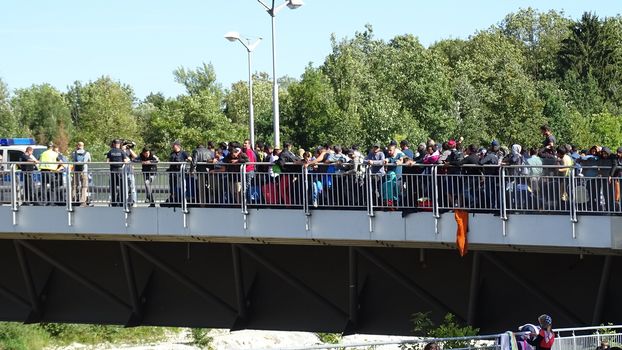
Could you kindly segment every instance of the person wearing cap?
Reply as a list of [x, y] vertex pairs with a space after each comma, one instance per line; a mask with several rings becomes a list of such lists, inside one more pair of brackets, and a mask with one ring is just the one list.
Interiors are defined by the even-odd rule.
[[47, 150], [40, 155], [40, 164], [39, 168], [42, 173], [42, 201], [47, 204], [52, 204], [49, 202], [56, 202], [56, 205], [60, 203], [59, 199], [58, 188], [59, 181], [58, 180], [59, 175], [57, 172], [60, 167], [60, 161], [59, 154], [54, 151], [54, 142], [49, 142], [47, 146]]
[[180, 141], [176, 140], [171, 145], [172, 150], [169, 156], [169, 160], [170, 164], [167, 170], [169, 173], [169, 197], [166, 202], [176, 204], [181, 203], [182, 197], [181, 176], [185, 175], [180, 173], [182, 169], [182, 163], [191, 161], [192, 157], [187, 154], [184, 150], [183, 152]]
[[537, 334], [532, 333], [527, 341], [530, 345], [534, 346], [536, 350], [550, 350], [553, 346], [555, 338], [555, 334], [552, 330], [552, 318], [548, 315], [544, 314], [538, 317], [538, 321], [541, 327]]
[[123, 169], [124, 163], [128, 163], [130, 160], [126, 153], [121, 148], [121, 140], [115, 139], [112, 143], [111, 148], [106, 155], [106, 160], [110, 165], [110, 182], [111, 206], [115, 207], [123, 205], [123, 197], [126, 192], [123, 179]]
[[155, 202], [152, 189], [157, 173], [157, 163], [159, 162], [159, 158], [154, 154], [151, 151], [148, 147], [144, 147], [141, 152], [137, 157], [133, 159], [133, 162], [141, 163], [145, 189], [146, 197], [145, 203], [150, 203], [149, 207], [155, 207]]

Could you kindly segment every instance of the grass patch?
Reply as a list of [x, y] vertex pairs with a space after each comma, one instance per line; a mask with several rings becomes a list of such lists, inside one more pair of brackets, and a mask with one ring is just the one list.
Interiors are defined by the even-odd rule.
[[119, 326], [48, 323], [33, 325], [26, 325], [8, 322], [0, 322], [0, 350], [38, 350], [52, 346], [62, 346], [74, 343], [92, 345], [108, 343], [113, 344], [146, 344], [155, 343], [165, 340], [170, 334], [179, 332], [178, 328], [152, 327], [144, 327], [126, 328]]

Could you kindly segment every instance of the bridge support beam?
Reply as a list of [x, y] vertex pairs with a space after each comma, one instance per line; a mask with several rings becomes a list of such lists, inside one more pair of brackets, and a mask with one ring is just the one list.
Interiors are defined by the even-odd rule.
[[124, 270], [129, 294], [132, 307], [132, 314], [125, 326], [136, 326], [141, 324], [143, 317], [143, 308], [136, 287], [135, 276], [130, 254], [128, 248], [122, 243], [120, 243], [121, 254], [123, 262]]
[[158, 268], [189, 288], [205, 299], [218, 305], [232, 314], [236, 315], [237, 314], [236, 310], [223, 300], [194, 281], [181, 273], [172, 267], [161, 261], [156, 257], [152, 255], [142, 248], [135, 244], [130, 242], [121, 242], [121, 244], [128, 247], [143, 257]]
[[390, 276], [409, 290], [431, 305], [444, 313], [452, 313], [455, 317], [461, 321], [465, 321], [464, 317], [463, 317], [416, 283], [386, 262], [364, 248], [353, 248], [362, 256], [363, 256]]
[[2, 295], [8, 299], [27, 308], [32, 308], [31, 303], [24, 299], [20, 296], [8, 289], [2, 286], [0, 286], [0, 295]]
[[349, 259], [349, 280], [348, 278], [349, 286], [348, 290], [349, 292], [349, 305], [348, 309], [349, 313], [349, 320], [342, 335], [356, 334], [358, 327], [359, 290], [358, 285], [358, 258], [356, 250], [352, 247], [348, 247]]
[[276, 275], [292, 286], [315, 299], [328, 307], [340, 317], [347, 319], [348, 315], [340, 308], [332, 302], [317, 292], [289, 273], [280, 268], [257, 253], [250, 247], [243, 245], [239, 245], [238, 247], [253, 259], [261, 264]]
[[583, 325], [584, 323], [582, 320], [555, 300], [540, 290], [531, 283], [526, 280], [506, 264], [490, 253], [486, 252], [480, 254], [497, 267], [508, 276], [528, 291], [545, 302], [549, 304], [570, 321], [578, 325]]
[[480, 259], [478, 251], [474, 251], [473, 254], [472, 269], [470, 282], [469, 301], [468, 305], [467, 324], [473, 326], [475, 325], [476, 318], [477, 312], [477, 305], [480, 283]]
[[606, 293], [610, 276], [612, 257], [611, 255], [607, 255], [604, 259], [600, 282], [596, 301], [592, 320], [592, 324], [596, 325], [600, 324], [605, 301]]
[[23, 248], [15, 239], [13, 242], [15, 247], [16, 253], [26, 288], [31, 307], [31, 311], [26, 319], [25, 323], [35, 323], [40, 322], [43, 313], [39, 295], [36, 290], [36, 288], [30, 267]]
[[236, 295], [237, 304], [238, 310], [237, 314], [237, 318], [233, 325], [232, 330], [236, 330], [244, 328], [242, 324], [246, 322], [248, 317], [247, 308], [247, 303], [243, 280], [243, 272], [241, 263], [241, 258], [239, 248], [234, 244], [231, 245], [232, 255], [232, 262]]
[[76, 271], [66, 266], [29, 242], [22, 240], [14, 240], [15, 243], [22, 246], [35, 254], [45, 261], [76, 281], [82, 284], [88, 288], [112, 302], [121, 306], [131, 311], [131, 306], [129, 305], [123, 300], [101, 286], [85, 277]]

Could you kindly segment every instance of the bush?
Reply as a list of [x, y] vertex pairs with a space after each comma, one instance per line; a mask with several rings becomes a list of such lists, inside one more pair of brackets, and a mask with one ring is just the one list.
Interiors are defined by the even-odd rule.
[[341, 341], [342, 337], [339, 333], [316, 333], [316, 334], [320, 340], [324, 343], [331, 344], [337, 344]]
[[[466, 325], [460, 325], [456, 320], [454, 315], [450, 313], [446, 314], [441, 324], [437, 326], [434, 323], [429, 317], [430, 312], [422, 313], [422, 312], [413, 314], [412, 321], [414, 326], [413, 329], [416, 334], [422, 334], [427, 337], [436, 338], [466, 337], [478, 335], [479, 329]], [[441, 349], [465, 348], [474, 345], [467, 341], [447, 341], [442, 344]], [[422, 349], [424, 344], [417, 344], [403, 348], [414, 349]]]
[[191, 333], [192, 343], [197, 346], [203, 349], [209, 349], [209, 350], [213, 349], [212, 346], [213, 338], [209, 336], [210, 329], [199, 328], [191, 329]]
[[17, 323], [5, 322], [0, 322], [0, 349], [5, 350], [38, 350], [43, 348], [50, 343], [50, 335], [42, 329], [36, 325], [25, 325]]

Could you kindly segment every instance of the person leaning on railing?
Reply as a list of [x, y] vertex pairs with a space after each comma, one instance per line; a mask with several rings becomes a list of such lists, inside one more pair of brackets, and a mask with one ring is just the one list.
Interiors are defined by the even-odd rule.
[[146, 197], [146, 202], [150, 203], [149, 207], [155, 207], [155, 201], [153, 193], [153, 184], [155, 181], [157, 173], [157, 163], [159, 162], [159, 158], [154, 154], [151, 151], [148, 147], [144, 147], [138, 157], [134, 158], [133, 162], [137, 162], [141, 163], [142, 170], [144, 181]]

